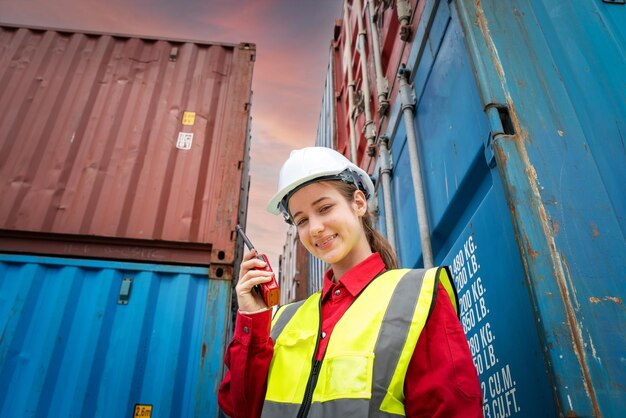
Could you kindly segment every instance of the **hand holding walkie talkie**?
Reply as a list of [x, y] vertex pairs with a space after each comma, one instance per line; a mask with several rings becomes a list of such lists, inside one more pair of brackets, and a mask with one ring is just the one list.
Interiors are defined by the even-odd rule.
[[257, 258], [261, 260], [266, 264], [264, 268], [255, 267], [254, 270], [261, 270], [272, 273], [271, 281], [255, 286], [255, 290], [260, 293], [265, 303], [269, 307], [271, 307], [279, 304], [280, 300], [280, 289], [266, 254], [259, 254], [254, 247], [240, 226], [237, 224], [236, 229], [244, 241], [249, 250], [253, 251], [257, 254]]

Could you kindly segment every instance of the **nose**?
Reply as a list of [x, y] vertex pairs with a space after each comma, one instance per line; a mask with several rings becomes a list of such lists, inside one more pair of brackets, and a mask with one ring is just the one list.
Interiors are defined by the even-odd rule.
[[320, 218], [316, 216], [311, 216], [309, 219], [309, 231], [312, 237], [318, 237], [322, 233], [324, 229], [324, 225]]

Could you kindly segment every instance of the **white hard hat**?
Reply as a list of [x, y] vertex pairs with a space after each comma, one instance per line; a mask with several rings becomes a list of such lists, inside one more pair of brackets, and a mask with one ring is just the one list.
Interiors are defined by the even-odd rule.
[[290, 218], [287, 208], [287, 202], [292, 193], [307, 184], [318, 181], [335, 179], [354, 184], [365, 193], [368, 200], [374, 196], [374, 185], [368, 174], [337, 151], [326, 147], [309, 147], [292, 151], [290, 156], [281, 168], [278, 181], [278, 191], [268, 203], [267, 210], [271, 213], [277, 215], [282, 213], [288, 222]]

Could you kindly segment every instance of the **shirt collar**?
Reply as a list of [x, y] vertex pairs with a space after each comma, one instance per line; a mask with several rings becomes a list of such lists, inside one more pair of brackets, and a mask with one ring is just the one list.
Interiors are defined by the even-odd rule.
[[[339, 279], [339, 283], [344, 286], [353, 297], [356, 297], [377, 275], [386, 270], [384, 263], [378, 252], [375, 252], [355, 266], [346, 273]], [[324, 283], [322, 291], [322, 301], [335, 284], [332, 280], [333, 272], [331, 268], [324, 274]]]

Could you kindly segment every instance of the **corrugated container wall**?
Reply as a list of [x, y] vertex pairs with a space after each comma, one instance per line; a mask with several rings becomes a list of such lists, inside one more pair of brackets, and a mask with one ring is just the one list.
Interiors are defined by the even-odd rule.
[[329, 61], [324, 86], [324, 92], [322, 98], [321, 108], [315, 143], [316, 146], [324, 146], [330, 148], [336, 148], [337, 142], [337, 126], [336, 109], [335, 86], [333, 56], [333, 48], [330, 48]]
[[[410, 17], [419, 15], [424, 6], [424, 2], [420, 2], [409, 9], [410, 24], [400, 24], [396, 9], [391, 2], [373, 2], [374, 14], [370, 13], [370, 4], [366, 1], [345, 0], [344, 19], [336, 21], [332, 45], [334, 52], [331, 59], [334, 76], [336, 104], [336, 149], [350, 158], [350, 143], [351, 129], [355, 138], [357, 154], [353, 159], [372, 174], [377, 154], [375, 145], [368, 147], [368, 136], [375, 135], [371, 138], [376, 140], [376, 134], [384, 133], [388, 122], [389, 98], [396, 96], [398, 91], [397, 74], [409, 53], [406, 42], [401, 41], [400, 35], [415, 33], [417, 19]], [[373, 36], [377, 39], [380, 53], [380, 59], [374, 59]], [[352, 109], [350, 105], [350, 78], [354, 86]], [[365, 57], [365, 63], [361, 61], [361, 56]], [[369, 92], [369, 98], [367, 95], [365, 83]], [[359, 24], [365, 29], [360, 31]]]
[[309, 267], [309, 253], [299, 240], [296, 228], [290, 225], [288, 230], [286, 239], [280, 259], [280, 264], [279, 268], [281, 293], [280, 300], [281, 305], [305, 299], [308, 295]]
[[296, 285], [295, 281], [296, 271], [296, 259], [295, 255], [296, 249], [296, 242], [297, 238], [294, 227], [290, 226], [287, 232], [285, 244], [284, 244], [282, 253], [279, 258], [279, 283], [281, 291], [280, 292], [280, 305], [282, 305], [295, 301]]
[[250, 108], [252, 73], [256, 51], [254, 44], [231, 45], [192, 41], [154, 39], [0, 25], [0, 278], [0, 416], [129, 416], [152, 409], [152, 416], [218, 417], [217, 391], [222, 375], [224, 348], [229, 334], [232, 281], [242, 251], [234, 230], [237, 223], [245, 224], [249, 182]]
[[[394, 242], [403, 267], [422, 267], [429, 247], [436, 265], [451, 265], [460, 299], [461, 320], [481, 383], [485, 416], [620, 416], [624, 409], [626, 378], [623, 357], [626, 340], [626, 240], [626, 197], [623, 184], [626, 177], [626, 154], [622, 138], [626, 128], [626, 88], [622, 74], [626, 74], [626, 8], [618, 2], [510, 1], [439, 0], [380, 2], [347, 1], [334, 33], [332, 64], [335, 72], [337, 149], [350, 157], [349, 132], [355, 134], [358, 163], [376, 178], [382, 231], [395, 234]], [[374, 124], [378, 155], [371, 152], [368, 112]], [[384, 93], [381, 75], [386, 78], [389, 93]], [[384, 186], [385, 173], [391, 172], [388, 188]], [[390, 155], [384, 153], [384, 143], [390, 144]], [[380, 46], [380, 56], [375, 55], [375, 40]], [[418, 206], [423, 195], [424, 213]]]
[[[83, 241], [83, 246], [59, 245], [54, 248], [65, 254], [78, 252], [82, 255], [110, 258], [133, 258], [201, 264], [223, 264], [222, 273], [232, 277], [235, 243], [232, 232], [237, 221], [245, 146], [249, 119], [251, 79], [255, 50], [252, 44], [228, 45], [26, 29], [3, 26], [0, 33], [0, 192], [3, 197], [0, 206], [1, 249], [40, 251], [23, 242], [32, 234], [58, 242]], [[127, 244], [129, 248], [116, 250], [105, 244], [108, 238]], [[132, 252], [132, 248], [156, 247], [161, 249]]]
[[0, 327], [3, 337], [0, 343], [0, 417], [132, 417], [136, 405], [151, 406], [153, 417], [218, 417], [217, 388], [222, 376], [222, 355], [225, 342], [231, 283], [223, 280], [207, 280], [208, 268], [141, 263], [0, 254]]
[[[320, 114], [320, 118], [315, 141], [315, 146], [321, 146], [336, 149], [338, 142], [338, 130], [336, 100], [338, 99], [335, 93], [336, 64], [334, 63], [335, 47], [331, 45], [329, 57], [329, 62], [326, 74], [325, 82]], [[323, 285], [323, 278], [326, 267], [325, 263], [320, 259], [308, 253], [308, 273], [307, 294], [310, 295], [322, 289]]]

